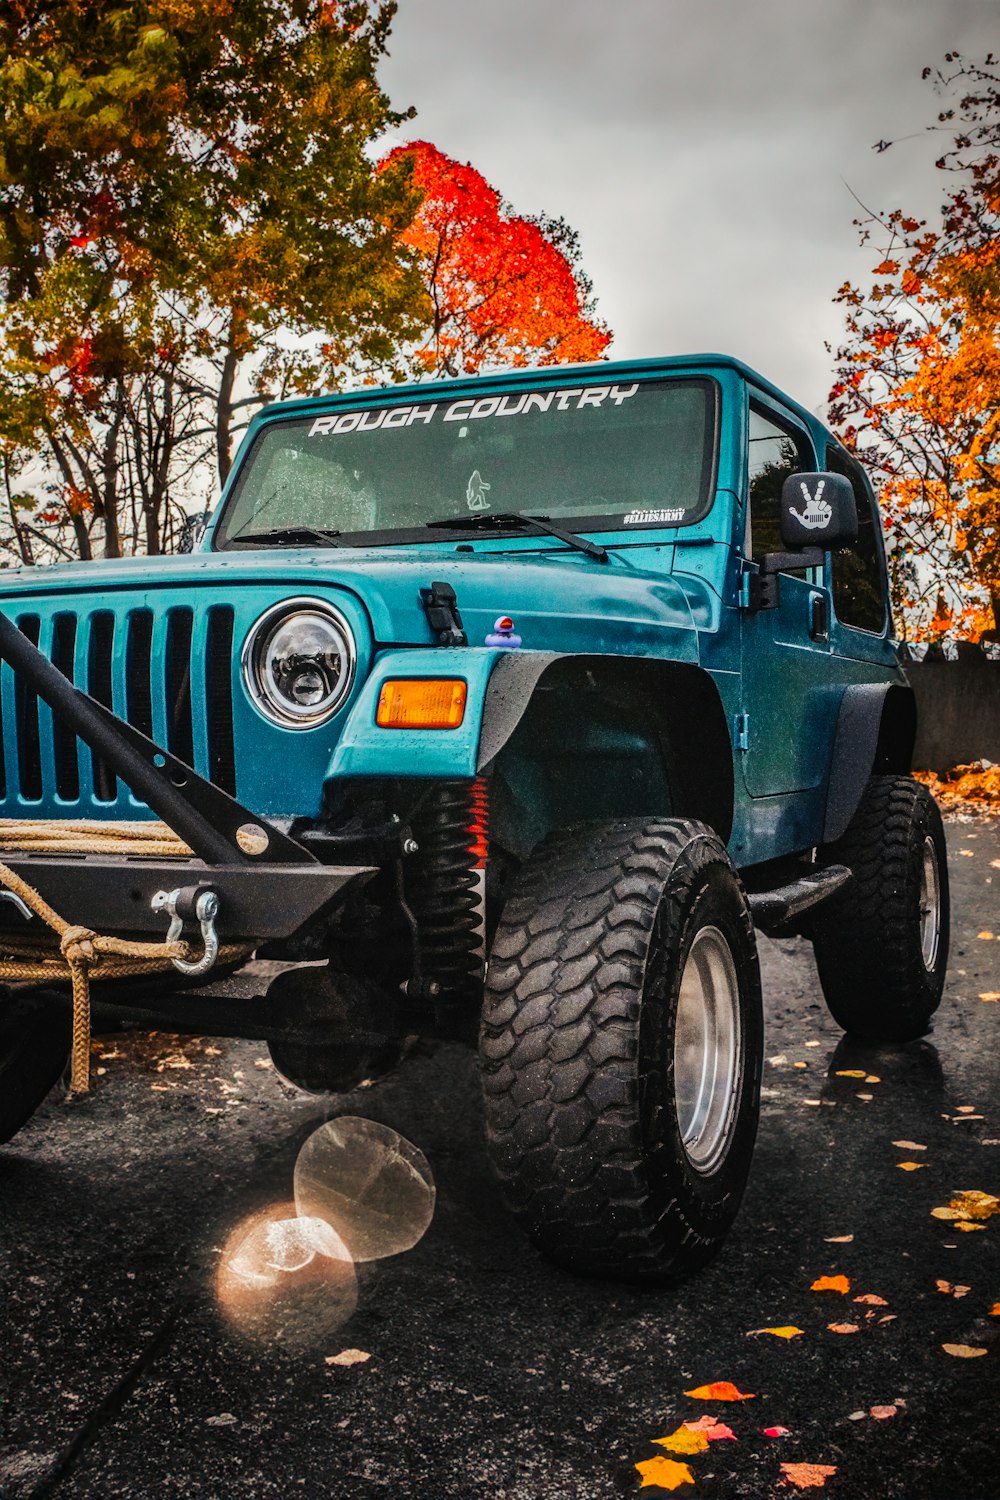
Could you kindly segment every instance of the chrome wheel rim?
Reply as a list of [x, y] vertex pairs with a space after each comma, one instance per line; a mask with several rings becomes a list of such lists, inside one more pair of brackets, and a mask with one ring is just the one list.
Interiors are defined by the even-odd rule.
[[716, 1168], [728, 1150], [736, 1111], [742, 1037], [736, 966], [728, 943], [719, 928], [707, 925], [698, 932], [688, 952], [679, 986], [673, 1056], [675, 1109], [684, 1150], [693, 1169], [706, 1176]]
[[940, 935], [940, 913], [941, 891], [937, 850], [932, 838], [928, 835], [924, 840], [922, 854], [920, 900], [920, 937], [923, 962], [927, 971], [932, 973], [937, 959]]

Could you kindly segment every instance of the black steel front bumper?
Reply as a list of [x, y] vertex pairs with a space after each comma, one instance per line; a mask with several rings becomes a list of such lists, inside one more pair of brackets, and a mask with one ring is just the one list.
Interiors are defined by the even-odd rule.
[[[324, 866], [315, 862], [301, 864], [208, 865], [199, 860], [93, 855], [50, 855], [0, 852], [0, 859], [37, 890], [54, 909], [68, 921], [100, 931], [145, 938], [166, 936], [167, 917], [152, 906], [153, 896], [162, 891], [212, 889], [220, 898], [216, 929], [222, 943], [275, 941], [289, 937], [311, 919], [334, 907], [349, 887], [372, 877], [374, 866]], [[43, 926], [36, 917], [26, 921], [12, 902], [0, 899], [0, 930], [28, 937]]]

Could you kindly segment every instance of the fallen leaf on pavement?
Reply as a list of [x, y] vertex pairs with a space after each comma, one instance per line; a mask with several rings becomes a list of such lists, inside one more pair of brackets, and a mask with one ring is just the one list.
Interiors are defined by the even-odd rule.
[[986, 1002], [996, 1002], [1000, 1001], [1000, 992], [984, 992], [979, 995], [980, 1000]]
[[781, 1325], [783, 1326], [767, 1327], [750, 1331], [747, 1336], [753, 1336], [763, 1334], [768, 1334], [786, 1340], [802, 1335], [803, 1330], [792, 1325]]
[[790, 1430], [782, 1426], [775, 1426], [762, 1429], [762, 1434], [769, 1438], [778, 1438], [790, 1435]]
[[850, 1289], [850, 1283], [847, 1277], [843, 1275], [834, 1276], [822, 1276], [816, 1279], [811, 1285], [810, 1290], [815, 1291], [829, 1291], [845, 1295]]
[[862, 1294], [852, 1298], [855, 1303], [884, 1307], [889, 1305], [886, 1299], [880, 1297], [874, 1294]]
[[988, 1315], [992, 1317], [1000, 1317], [1000, 1301], [997, 1301], [991, 1308]]
[[825, 1237], [825, 1243], [852, 1243], [854, 1239], [854, 1234], [848, 1234], [848, 1235], [833, 1237]]
[[946, 1208], [936, 1208], [930, 1211], [935, 1218], [950, 1220], [985, 1220], [1000, 1212], [1000, 1198], [977, 1190], [962, 1190], [955, 1194]]
[[672, 1492], [685, 1484], [694, 1484], [694, 1477], [688, 1465], [662, 1456], [657, 1456], [649, 1460], [634, 1464], [636, 1469], [642, 1477], [641, 1487], [656, 1486]]
[[828, 1478], [837, 1472], [836, 1466], [801, 1463], [781, 1463], [783, 1481], [799, 1489], [816, 1488], [822, 1487]]
[[702, 1433], [710, 1442], [725, 1439], [736, 1440], [736, 1434], [725, 1424], [718, 1421], [714, 1416], [706, 1414], [695, 1421], [690, 1421], [683, 1424], [689, 1430]]
[[964, 1232], [970, 1232], [980, 1230], [985, 1230], [986, 1225], [981, 1223], [975, 1223], [967, 1221], [959, 1221], [954, 1224], [955, 1229]]
[[967, 1359], [985, 1356], [988, 1352], [986, 1348], [961, 1344], [944, 1343], [941, 1347], [945, 1352], [954, 1357]]
[[952, 1284], [945, 1280], [937, 1279], [936, 1284], [937, 1290], [946, 1295], [950, 1295], [956, 1298], [960, 1298], [966, 1295], [971, 1289], [969, 1286]]
[[985, 940], [991, 940], [994, 936], [992, 932], [983, 930], [977, 934], [978, 939]]
[[688, 1397], [703, 1400], [728, 1401], [741, 1401], [755, 1398], [753, 1393], [742, 1393], [733, 1383], [726, 1381], [721, 1381], [703, 1385], [685, 1392]]
[[832, 1323], [827, 1326], [830, 1331], [842, 1335], [855, 1334], [859, 1332], [859, 1325], [847, 1323]]
[[886, 1315], [878, 1319], [879, 1326], [880, 1325], [897, 1320], [897, 1315], [891, 1314], [890, 1315]]
[[899, 1169], [909, 1172], [921, 1169], [927, 1164], [909, 1161], [905, 1161], [896, 1164]]
[[325, 1364], [334, 1366], [348, 1367], [368, 1362], [372, 1356], [368, 1353], [357, 1349], [346, 1349], [337, 1354], [325, 1357]]
[[865, 1082], [871, 1084], [877, 1084], [881, 1082], [881, 1076], [870, 1074], [865, 1076]]
[[899, 1140], [892, 1143], [897, 1148], [910, 1151], [922, 1151], [927, 1149], [926, 1145], [906, 1140]]
[[897, 1414], [897, 1407], [894, 1405], [878, 1405], [870, 1408], [870, 1415], [877, 1420], [887, 1420], [893, 1417]]
[[691, 1455], [706, 1450], [709, 1446], [709, 1441], [706, 1435], [701, 1431], [693, 1430], [682, 1425], [671, 1434], [663, 1438], [652, 1440], [655, 1445], [664, 1447], [674, 1453]]
[[865, 1069], [854, 1069], [850, 1070], [837, 1070], [834, 1076], [841, 1077], [859, 1079], [865, 1079], [867, 1075]]

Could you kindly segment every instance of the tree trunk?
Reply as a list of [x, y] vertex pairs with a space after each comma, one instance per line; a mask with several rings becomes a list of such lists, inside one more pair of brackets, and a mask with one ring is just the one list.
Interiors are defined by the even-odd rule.
[[233, 415], [232, 399], [236, 376], [241, 356], [239, 350], [245, 331], [245, 315], [240, 308], [232, 308], [226, 352], [224, 357], [216, 407], [216, 443], [217, 461], [220, 485], [224, 485], [229, 474], [232, 462], [231, 445], [231, 427]]

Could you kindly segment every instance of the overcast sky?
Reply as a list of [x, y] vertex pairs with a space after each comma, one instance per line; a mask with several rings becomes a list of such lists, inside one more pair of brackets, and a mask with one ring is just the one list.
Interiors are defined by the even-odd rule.
[[[874, 258], [857, 246], [854, 193], [873, 208], [902, 207], [918, 216], [933, 215], [942, 200], [942, 175], [932, 166], [942, 139], [922, 134], [938, 106], [920, 71], [953, 49], [975, 58], [1000, 49], [1000, 0], [401, 0], [382, 78], [395, 107], [414, 105], [419, 113], [401, 138], [424, 138], [479, 169], [519, 212], [562, 215], [578, 230], [601, 314], [614, 331], [612, 358], [715, 349], [740, 355], [814, 410], [823, 407], [831, 376], [824, 342], [837, 340], [842, 321], [830, 298], [844, 279], [864, 277]], [[872, 151], [873, 142], [915, 135], [884, 154]]]

